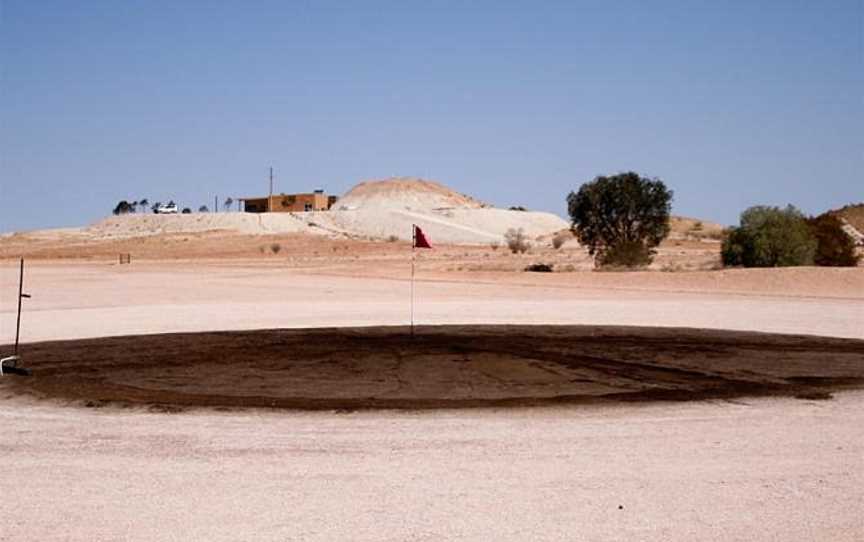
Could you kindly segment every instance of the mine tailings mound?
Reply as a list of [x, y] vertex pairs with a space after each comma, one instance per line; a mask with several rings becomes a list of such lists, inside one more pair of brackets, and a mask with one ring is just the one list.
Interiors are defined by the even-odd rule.
[[33, 370], [33, 377], [3, 377], [0, 386], [12, 392], [84, 406], [139, 405], [170, 411], [193, 407], [256, 407], [298, 409], [422, 409], [655, 400], [691, 400], [748, 396], [780, 395], [814, 399], [829, 398], [831, 391], [864, 386], [864, 341], [858, 340], [724, 331], [666, 328], [570, 326], [442, 326], [418, 328], [414, 336], [401, 327], [272, 330], [149, 335], [26, 344], [21, 350], [25, 364]]
[[387, 179], [364, 181], [355, 186], [337, 201], [337, 209], [348, 210], [367, 208], [405, 208], [421, 210], [446, 209], [477, 209], [489, 206], [472, 197], [457, 192], [436, 181], [410, 177], [395, 177]]

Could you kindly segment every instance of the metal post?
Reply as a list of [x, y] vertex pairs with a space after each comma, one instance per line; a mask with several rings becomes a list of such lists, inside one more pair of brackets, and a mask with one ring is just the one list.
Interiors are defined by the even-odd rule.
[[16, 328], [16, 335], [13, 355], [18, 356], [19, 347], [20, 329], [22, 306], [22, 300], [26, 297], [31, 297], [28, 295], [23, 293], [24, 263], [24, 259], [20, 258], [19, 287], [18, 306]]
[[410, 293], [410, 333], [413, 338], [414, 335], [414, 291], [415, 269], [415, 257], [416, 235], [416, 226], [412, 225], [412, 241], [411, 264]]

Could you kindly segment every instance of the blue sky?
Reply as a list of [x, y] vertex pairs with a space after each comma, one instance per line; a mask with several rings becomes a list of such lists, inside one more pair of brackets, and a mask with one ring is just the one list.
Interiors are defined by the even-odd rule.
[[0, 3], [0, 231], [85, 224], [107, 215], [119, 199], [173, 200], [194, 208], [228, 196], [258, 195], [266, 192], [268, 166], [277, 168], [276, 191], [306, 191], [318, 187], [339, 195], [359, 180], [397, 175], [428, 177], [500, 206], [519, 205], [566, 215], [565, 194], [597, 175], [629, 170], [663, 179], [675, 192], [674, 212], [732, 224], [747, 205], [793, 203], [811, 214], [864, 198], [864, 74], [862, 1], [496, 2], [252, 2], [138, 1], [44, 2], [5, 0]]

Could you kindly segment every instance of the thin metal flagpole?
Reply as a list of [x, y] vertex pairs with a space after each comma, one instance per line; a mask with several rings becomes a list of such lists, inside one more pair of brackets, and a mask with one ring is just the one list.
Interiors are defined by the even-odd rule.
[[13, 356], [18, 356], [19, 347], [20, 327], [21, 321], [22, 301], [25, 296], [23, 292], [24, 264], [24, 260], [22, 257], [20, 260], [19, 285], [18, 306], [16, 326], [16, 334]]
[[417, 231], [416, 225], [412, 225], [412, 241], [411, 264], [410, 293], [410, 333], [413, 338], [414, 335], [414, 288], [415, 264], [416, 231]]

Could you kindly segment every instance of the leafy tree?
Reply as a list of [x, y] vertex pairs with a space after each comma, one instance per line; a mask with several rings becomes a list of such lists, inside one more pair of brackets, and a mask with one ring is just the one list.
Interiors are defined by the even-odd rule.
[[149, 204], [149, 200], [146, 198], [142, 198], [144, 199], [140, 199], [138, 203], [142, 210], [146, 210]]
[[624, 265], [630, 267], [645, 265], [651, 262], [655, 249], [670, 232], [669, 219], [673, 194], [661, 180], [644, 178], [632, 171], [612, 176], [598, 176], [592, 181], [581, 186], [578, 192], [572, 192], [566, 197], [573, 230], [580, 242], [587, 247], [599, 265]]
[[157, 210], [161, 205], [161, 202], [157, 202], [159, 201], [156, 202], [155, 201], [151, 207], [151, 209], [155, 214]]
[[778, 207], [760, 206], [750, 207], [741, 214], [740, 225], [729, 230], [723, 243], [721, 255], [724, 265], [730, 266], [759, 267], [772, 267], [812, 265], [817, 246], [816, 238], [812, 234], [802, 213], [795, 206], [788, 205], [784, 210]]
[[125, 200], [120, 200], [117, 204], [113, 210], [114, 215], [126, 214], [132, 212], [132, 205]]
[[231, 197], [227, 197], [224, 202], [224, 209], [226, 212], [229, 211], [231, 206], [234, 202], [233, 198]]
[[855, 241], [844, 231], [842, 220], [834, 214], [826, 213], [817, 217], [807, 219], [807, 224], [817, 243], [814, 259], [815, 264], [821, 266], [857, 266], [860, 258], [856, 251]]

